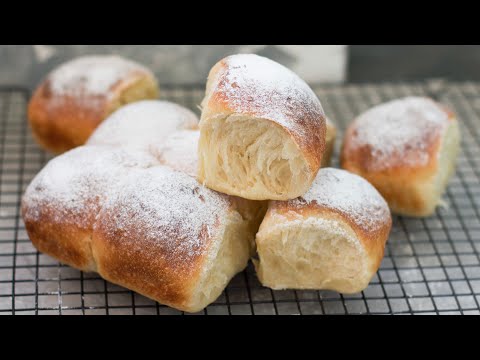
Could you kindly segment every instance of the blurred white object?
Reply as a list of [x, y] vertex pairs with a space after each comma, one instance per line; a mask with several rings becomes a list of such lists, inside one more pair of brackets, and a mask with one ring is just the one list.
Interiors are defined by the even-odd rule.
[[[289, 57], [294, 59], [294, 65], [285, 64], [306, 81], [312, 83], [317, 83], [326, 82], [333, 83], [344, 82], [346, 78], [347, 52], [347, 45], [276, 45], [275, 47], [283, 52]], [[240, 47], [238, 52], [245, 53], [259, 53], [264, 56], [262, 52], [268, 45], [245, 45]], [[272, 59], [281, 62], [281, 59], [277, 59], [273, 56]]]
[[347, 45], [278, 45], [278, 47], [294, 56], [296, 61], [292, 69], [294, 71], [307, 82], [312, 83], [328, 82], [333, 83], [340, 82], [344, 82], [346, 78], [347, 50]]
[[46, 45], [33, 45], [34, 51], [36, 58], [40, 63], [44, 62], [48, 60], [55, 55], [56, 51], [54, 47]]

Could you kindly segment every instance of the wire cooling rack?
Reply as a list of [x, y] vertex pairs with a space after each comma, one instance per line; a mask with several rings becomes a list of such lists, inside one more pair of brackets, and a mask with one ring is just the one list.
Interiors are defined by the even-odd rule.
[[[272, 291], [260, 285], [251, 266], [233, 279], [219, 299], [199, 314], [479, 314], [480, 304], [480, 83], [429, 82], [425, 83], [378, 84], [314, 87], [327, 113], [339, 126], [338, 140], [342, 138], [344, 128], [356, 115], [375, 104], [406, 95], [428, 95], [453, 107], [460, 118], [463, 141], [455, 177], [451, 180], [445, 198], [448, 206], [437, 210], [434, 216], [424, 219], [394, 217], [394, 223], [381, 268], [367, 289], [360, 294], [343, 296], [331, 291]], [[38, 253], [30, 243], [19, 210], [21, 195], [28, 184], [49, 158], [33, 141], [26, 120], [27, 91], [13, 88], [2, 88], [0, 95], [0, 314], [182, 314], [130, 291], [105, 281], [95, 274], [84, 273], [60, 264], [48, 256]], [[199, 86], [163, 87], [163, 98], [182, 104], [196, 111], [203, 95], [203, 87]], [[336, 143], [334, 166], [338, 166], [338, 154], [341, 140]]]

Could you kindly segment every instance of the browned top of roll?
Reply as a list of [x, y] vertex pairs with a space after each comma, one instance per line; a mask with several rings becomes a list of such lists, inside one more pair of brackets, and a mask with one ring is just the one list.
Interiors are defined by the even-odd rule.
[[206, 96], [202, 103], [203, 110], [202, 121], [218, 115], [240, 114], [269, 120], [281, 126], [291, 137], [305, 155], [311, 168], [315, 170], [319, 167], [324, 149], [326, 129], [325, 116], [321, 103], [310, 87], [297, 75], [285, 67], [269, 59], [255, 55], [242, 54], [227, 57], [216, 64], [212, 69], [208, 78]]
[[357, 117], [349, 127], [346, 133], [342, 153], [342, 165], [355, 166], [366, 172], [394, 172], [400, 169], [408, 171], [409, 170], [428, 169], [437, 164], [437, 156], [442, 137], [450, 121], [454, 120], [455, 116], [450, 110], [428, 98], [420, 97], [408, 97], [401, 99], [395, 100], [376, 106]]

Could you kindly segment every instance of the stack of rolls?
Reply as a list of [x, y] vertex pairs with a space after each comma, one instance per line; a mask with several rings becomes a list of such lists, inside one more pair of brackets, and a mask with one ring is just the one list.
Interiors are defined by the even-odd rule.
[[[209, 73], [200, 121], [193, 112], [176, 104], [141, 96], [112, 112], [116, 105], [106, 105], [105, 99], [116, 99], [119, 84], [113, 85], [112, 75], [101, 87], [95, 74], [103, 74], [102, 66], [93, 61], [82, 82], [78, 62], [68, 63], [55, 72], [69, 88], [68, 103], [75, 104], [67, 117], [51, 103], [65, 103], [65, 95], [48, 92], [49, 102], [37, 100], [52, 79], [40, 86], [30, 102], [30, 123], [36, 139], [46, 148], [59, 152], [78, 146], [51, 160], [29, 185], [22, 200], [22, 215], [31, 240], [38, 250], [82, 271], [95, 271], [108, 280], [138, 292], [163, 304], [188, 312], [197, 312], [216, 300], [234, 275], [243, 270], [252, 258], [261, 284], [274, 289], [327, 289], [353, 294], [365, 289], [380, 265], [392, 223], [389, 206], [380, 193], [385, 189], [370, 184], [365, 173], [328, 168], [334, 149], [336, 128], [326, 117], [320, 101], [308, 85], [290, 70], [271, 60], [255, 55], [232, 55], [218, 62]], [[99, 114], [95, 121], [81, 115], [75, 124], [91, 134], [74, 141], [64, 126], [81, 110], [79, 104]], [[360, 140], [348, 140], [360, 132], [355, 129], [348, 132], [342, 151], [342, 163], [347, 169], [351, 155], [349, 143], [360, 144]], [[441, 119], [437, 137], [442, 141], [435, 150], [442, 153], [443, 144], [458, 144], [445, 133], [450, 127]], [[452, 166], [434, 178], [436, 195], [444, 187]], [[92, 87], [105, 90], [97, 102], [85, 97]], [[47, 124], [48, 131], [41, 132], [38, 124]], [[153, 94], [153, 90], [135, 92]], [[432, 109], [427, 117], [436, 115]]]

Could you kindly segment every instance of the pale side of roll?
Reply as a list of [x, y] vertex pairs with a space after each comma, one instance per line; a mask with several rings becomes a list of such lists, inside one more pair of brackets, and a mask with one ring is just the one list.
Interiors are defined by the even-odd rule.
[[455, 170], [455, 165], [460, 149], [460, 134], [458, 122], [454, 113], [442, 105], [428, 98], [418, 97], [408, 97], [381, 104], [367, 111], [356, 118], [346, 131], [341, 156], [342, 167], [365, 178], [375, 186], [388, 202], [393, 212], [411, 216], [428, 216], [434, 213], [436, 206], [442, 203], [441, 197], [445, 190], [449, 180]]
[[69, 61], [54, 69], [42, 82], [35, 91], [29, 103], [28, 110], [29, 123], [34, 137], [41, 146], [54, 153], [61, 153], [78, 146], [83, 145], [90, 135], [102, 121], [117, 109], [126, 104], [140, 100], [157, 98], [159, 94], [158, 84], [153, 73], [143, 66], [135, 62], [116, 56], [84, 56]]
[[266, 58], [255, 55], [232, 55], [218, 62], [211, 70], [208, 79], [200, 124], [199, 163], [199, 180], [209, 187], [221, 192], [253, 200], [285, 200], [294, 198], [303, 194], [308, 190], [320, 167], [325, 148], [326, 127], [323, 109], [316, 95], [306, 83], [290, 70], [279, 64]]
[[390, 232], [392, 221], [388, 205], [374, 187], [361, 177], [340, 169], [326, 168], [320, 170], [309, 191], [301, 197], [287, 201], [271, 201], [266, 215], [256, 236], [258, 260], [254, 261], [259, 279], [263, 285], [275, 289], [327, 289], [345, 293], [357, 293], [366, 288], [379, 267], [384, 254], [384, 248]]
[[331, 164], [335, 146], [336, 134], [337, 130], [335, 125], [328, 117], [326, 120], [326, 143], [324, 155], [322, 159], [322, 163], [321, 166], [322, 168], [329, 167]]

